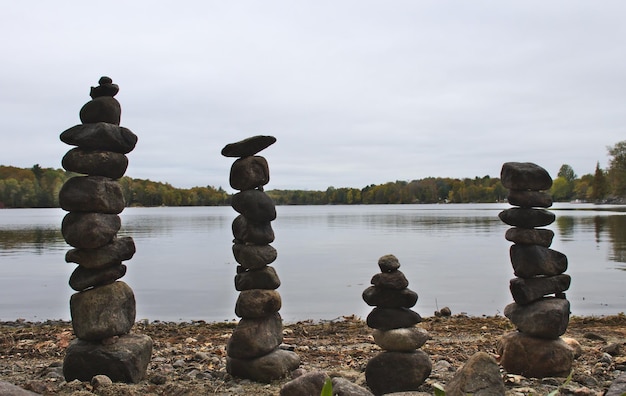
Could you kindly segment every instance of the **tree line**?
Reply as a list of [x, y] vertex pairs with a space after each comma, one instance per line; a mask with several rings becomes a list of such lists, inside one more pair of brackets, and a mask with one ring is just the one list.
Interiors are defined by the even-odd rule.
[[[265, 192], [279, 205], [377, 204], [446, 203], [477, 203], [500, 202], [506, 200], [507, 192], [498, 178], [487, 176], [461, 179], [433, 177], [409, 181], [398, 181], [377, 185], [373, 184], [360, 189], [348, 187], [328, 187], [325, 191], [303, 190], [270, 190]], [[562, 164], [550, 192], [554, 201], [613, 202], [626, 203], [626, 140], [607, 148], [610, 159], [607, 169], [601, 169], [597, 162], [595, 172], [578, 177], [570, 165]], [[45, 168], [35, 165], [31, 168], [21, 168], [0, 165], [0, 207], [22, 208], [33, 207], [58, 207], [58, 194], [65, 180], [78, 175], [61, 169]], [[230, 204], [231, 195], [220, 187], [209, 186], [186, 189], [176, 188], [169, 184], [124, 176], [119, 180], [127, 206], [214, 206]]]

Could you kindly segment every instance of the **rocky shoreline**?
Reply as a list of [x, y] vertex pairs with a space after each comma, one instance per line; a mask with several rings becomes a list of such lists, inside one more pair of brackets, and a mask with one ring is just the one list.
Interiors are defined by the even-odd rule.
[[[136, 384], [109, 384], [106, 379], [89, 382], [74, 381], [66, 382], [62, 375], [62, 362], [67, 345], [74, 339], [71, 323], [62, 321], [30, 322], [19, 320], [0, 323], [0, 380], [42, 395], [108, 396], [137, 395], [277, 395], [289, 377], [266, 384], [231, 377], [226, 370], [226, 343], [236, 325], [236, 322], [210, 323], [199, 321], [181, 323], [152, 321], [139, 321], [131, 332], [150, 336], [154, 341], [154, 350], [145, 379]], [[603, 395], [621, 374], [626, 373], [626, 314], [603, 317], [572, 317], [565, 337], [575, 338], [581, 346], [580, 355], [574, 362], [572, 380], [564, 386], [565, 378], [536, 379], [502, 373], [507, 395], [545, 395], [557, 389], [562, 395], [595, 396]], [[367, 362], [380, 352], [365, 321], [353, 316], [347, 316], [335, 320], [318, 322], [305, 321], [284, 325], [284, 346], [297, 352], [302, 361], [298, 372], [324, 371], [332, 377], [342, 377], [361, 386], [366, 386], [364, 372]], [[496, 357], [498, 339], [507, 332], [514, 330], [509, 320], [502, 316], [486, 317], [468, 317], [460, 314], [449, 317], [427, 317], [418, 326], [427, 330], [431, 338], [422, 348], [434, 363], [432, 373], [418, 391], [433, 396], [436, 385], [444, 386], [474, 353], [481, 351]]]

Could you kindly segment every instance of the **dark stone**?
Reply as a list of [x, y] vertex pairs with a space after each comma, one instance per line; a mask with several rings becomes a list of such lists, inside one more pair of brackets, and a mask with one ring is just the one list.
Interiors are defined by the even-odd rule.
[[547, 229], [533, 229], [514, 227], [508, 229], [505, 234], [506, 239], [517, 244], [539, 245], [547, 248], [551, 246], [554, 235], [554, 231]]
[[114, 98], [110, 96], [100, 96], [88, 102], [80, 109], [79, 116], [82, 123], [85, 124], [104, 122], [116, 125], [120, 125], [121, 113], [121, 107], [118, 101]]
[[227, 344], [227, 352], [229, 357], [240, 359], [253, 359], [267, 354], [278, 347], [282, 342], [283, 338], [282, 329], [282, 320], [279, 313], [275, 313], [263, 318], [243, 318], [239, 322]]
[[68, 129], [60, 134], [60, 138], [64, 143], [82, 148], [88, 150], [98, 150], [111, 151], [123, 154], [127, 154], [135, 148], [138, 138], [135, 134], [128, 129], [117, 125], [103, 122], [89, 124], [80, 124]]
[[74, 212], [94, 212], [110, 214], [118, 214], [122, 212], [125, 206], [123, 193], [120, 185], [117, 181], [101, 176], [77, 176], [67, 180], [62, 187], [59, 193], [59, 204], [63, 210]]
[[265, 158], [260, 156], [249, 156], [236, 160], [231, 167], [229, 183], [232, 188], [239, 191], [254, 189], [265, 185], [270, 181], [269, 167]]
[[70, 308], [74, 333], [79, 339], [95, 341], [128, 333], [134, 324], [136, 312], [136, 304], [132, 289], [125, 282], [117, 281], [113, 283], [73, 294], [70, 299]]
[[377, 306], [383, 308], [411, 308], [416, 304], [418, 297], [417, 293], [407, 288], [400, 290], [387, 289], [371, 286], [366, 288], [362, 294], [363, 299], [369, 306]]
[[366, 319], [366, 323], [370, 328], [382, 330], [387, 330], [414, 326], [415, 324], [420, 323], [422, 319], [419, 314], [407, 308], [381, 308], [377, 307], [372, 310]]
[[105, 375], [115, 382], [132, 383], [139, 383], [145, 376], [152, 352], [153, 342], [149, 336], [140, 334], [128, 334], [120, 336], [116, 343], [104, 345], [99, 342], [92, 342], [79, 339], [73, 339], [66, 350], [63, 365], [63, 375], [67, 381], [79, 380], [84, 382], [89, 381], [96, 375]]
[[520, 332], [513, 332], [505, 335], [498, 341], [497, 348], [497, 352], [500, 356], [500, 363], [507, 373], [522, 375], [526, 377], [542, 378], [547, 377], [566, 377], [571, 372], [573, 360], [573, 350], [561, 339], [546, 339], [534, 337]]
[[69, 284], [71, 288], [77, 291], [83, 291], [92, 287], [104, 285], [112, 283], [118, 279], [122, 278], [125, 275], [127, 268], [124, 264], [114, 266], [101, 269], [91, 269], [79, 266], [72, 273], [69, 280]]
[[237, 273], [235, 277], [235, 288], [237, 291], [241, 291], [253, 289], [258, 289], [275, 290], [280, 286], [281, 282], [274, 268], [270, 266], [266, 266], [261, 269], [255, 270], [246, 270], [242, 267], [243, 271]]
[[82, 248], [93, 249], [102, 247], [111, 242], [121, 227], [121, 221], [118, 215], [112, 214], [92, 213], [70, 212], [64, 217], [61, 228], [62, 234], [66, 242], [70, 245], [77, 248]]
[[513, 205], [527, 208], [534, 207], [541, 207], [546, 208], [551, 207], [553, 203], [551, 195], [549, 193], [542, 191], [514, 190], [510, 190], [507, 199], [509, 204]]
[[263, 150], [276, 142], [276, 138], [272, 136], [266, 136], [260, 135], [247, 138], [235, 143], [228, 144], [221, 150], [221, 154], [226, 157], [241, 157], [252, 156]]
[[556, 339], [566, 332], [569, 320], [570, 308], [569, 300], [557, 298], [544, 298], [527, 305], [521, 305], [516, 303], [512, 303], [506, 306], [503, 314], [517, 327], [519, 331], [532, 336], [549, 339]]
[[400, 268], [400, 264], [397, 258], [393, 255], [389, 254], [390, 255], [385, 255], [379, 258], [378, 263], [379, 269], [380, 267], [381, 272], [390, 272], [398, 270]]
[[374, 357], [368, 362], [365, 370], [366, 382], [371, 391], [376, 395], [382, 395], [395, 392], [412, 391], [418, 390], [419, 386], [423, 384], [430, 374], [432, 369], [432, 365], [427, 354], [420, 350], [413, 352], [384, 352], [380, 353]]
[[555, 221], [555, 214], [545, 209], [525, 208], [520, 208], [516, 207], [514, 208], [506, 209], [499, 213], [499, 218], [505, 223], [509, 225], [528, 229], [538, 227], [547, 226]]
[[110, 151], [96, 150], [86, 150], [79, 148], [74, 148], [66, 153], [62, 160], [62, 166], [67, 171], [95, 176], [101, 176], [108, 177], [112, 179], [118, 179], [122, 177], [126, 171], [128, 166], [128, 157], [123, 154]]
[[242, 291], [239, 295], [235, 307], [235, 313], [238, 317], [249, 318], [261, 318], [272, 314], [280, 310], [282, 303], [280, 294], [274, 290], [253, 289]]
[[381, 348], [388, 351], [406, 352], [410, 352], [420, 348], [430, 339], [430, 336], [426, 330], [419, 327], [408, 327], [389, 330], [383, 330], [373, 329], [373, 335], [375, 343]]
[[90, 92], [90, 96], [94, 99], [98, 97], [105, 96], [109, 96], [114, 97], [119, 91], [119, 87], [117, 84], [113, 84], [111, 78], [104, 76], [100, 78], [98, 87], [91, 87]]
[[[323, 371], [313, 371], [302, 375], [288, 382], [281, 387], [279, 395], [282, 396], [287, 396], [320, 395], [325, 382], [331, 378]], [[337, 393], [333, 392], [333, 396]]]
[[446, 395], [451, 396], [462, 396], [466, 395], [483, 396], [505, 396], [505, 388], [499, 366], [495, 359], [487, 353], [483, 352], [477, 352], [458, 370], [450, 381], [446, 384], [445, 389]]
[[571, 282], [571, 277], [567, 273], [554, 276], [531, 278], [526, 279], [522, 278], [515, 278], [510, 280], [510, 290], [515, 302], [522, 305], [530, 303], [547, 295], [559, 293], [568, 290]]
[[123, 237], [119, 238], [115, 238], [109, 243], [97, 249], [72, 249], [67, 252], [65, 256], [65, 261], [76, 263], [83, 267], [94, 269], [105, 268], [117, 265], [123, 261], [131, 259], [136, 251], [136, 248], [132, 237]]
[[235, 243], [232, 248], [235, 259], [240, 265], [246, 269], [254, 270], [255, 269], [261, 269], [275, 261], [277, 257], [277, 250], [270, 245], [247, 245], [239, 243]]
[[376, 274], [372, 277], [371, 282], [374, 286], [382, 288], [398, 290], [405, 289], [409, 284], [408, 280], [402, 272], [398, 270], [391, 272], [384, 272]]
[[228, 373], [235, 377], [244, 378], [259, 382], [268, 383], [274, 380], [285, 377], [292, 371], [298, 368], [300, 364], [300, 358], [296, 353], [278, 348], [263, 356], [252, 359], [239, 359], [231, 357], [227, 357], [226, 362], [226, 368]]
[[258, 223], [250, 221], [242, 215], [238, 215], [234, 220], [232, 224], [232, 231], [234, 236], [238, 243], [242, 243], [258, 245], [264, 245], [272, 243], [276, 239], [270, 222]]
[[533, 190], [537, 191], [544, 190], [549, 190], [552, 185], [552, 179], [547, 171], [543, 168], [533, 163], [525, 162], [508, 162], [503, 164], [501, 171], [501, 183], [505, 188], [515, 190]]
[[340, 377], [332, 377], [333, 396], [374, 396], [369, 390], [355, 384], [344, 378]]
[[515, 276], [522, 278], [530, 278], [541, 275], [548, 276], [558, 275], [566, 271], [568, 266], [567, 256], [561, 252], [537, 245], [521, 245], [515, 244], [510, 247], [510, 258], [514, 271]]
[[231, 205], [236, 211], [246, 217], [250, 221], [258, 223], [264, 223], [272, 221], [276, 218], [276, 210], [275, 205], [271, 198], [261, 190], [246, 190], [235, 194], [232, 196]]
[[626, 392], [626, 373], [622, 373], [612, 382], [609, 388], [603, 396], [623, 396]]

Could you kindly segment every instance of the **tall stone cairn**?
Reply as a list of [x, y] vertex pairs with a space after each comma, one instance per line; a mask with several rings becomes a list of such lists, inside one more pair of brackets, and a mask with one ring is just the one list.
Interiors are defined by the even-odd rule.
[[269, 181], [269, 168], [266, 159], [256, 154], [276, 142], [276, 138], [271, 136], [255, 136], [225, 146], [220, 153], [224, 156], [238, 158], [231, 167], [229, 180], [231, 188], [240, 191], [233, 195], [231, 205], [239, 214], [232, 223], [232, 231], [234, 236], [233, 253], [238, 264], [235, 279], [235, 289], [240, 292], [235, 307], [235, 314], [241, 318], [227, 344], [227, 370], [231, 375], [260, 382], [268, 382], [285, 376], [300, 365], [300, 357], [294, 352], [282, 347], [283, 337], [282, 319], [279, 313], [282, 303], [280, 294], [276, 290], [280, 285], [280, 281], [274, 268], [269, 265], [277, 259], [277, 250], [270, 245], [275, 238], [271, 223], [276, 217], [276, 209], [273, 201], [262, 189]]
[[60, 140], [74, 147], [61, 159], [64, 170], [81, 174], [66, 181], [59, 193], [59, 201], [61, 208], [69, 212], [62, 221], [62, 234], [66, 242], [74, 248], [66, 252], [65, 261], [79, 264], [70, 277], [69, 286], [78, 292], [71, 296], [70, 307], [73, 331], [76, 337], [67, 348], [63, 366], [64, 377], [68, 381], [75, 380], [88, 381], [96, 375], [105, 375], [115, 382], [138, 383], [145, 375], [152, 351], [152, 340], [149, 336], [129, 333], [135, 321], [136, 305], [133, 290], [125, 283], [118, 280], [126, 274], [126, 266], [121, 262], [131, 259], [136, 250], [132, 237], [116, 237], [121, 225], [120, 214], [125, 206], [122, 190], [117, 180], [123, 176], [128, 166], [128, 159], [125, 155], [134, 149], [138, 137], [128, 129], [120, 126], [121, 110], [120, 104], [114, 97], [120, 88], [107, 76], [99, 79], [99, 86], [91, 88], [91, 100], [82, 107], [79, 114], [82, 123], [61, 133]]
[[505, 223], [513, 227], [506, 231], [505, 238], [514, 243], [510, 248], [510, 258], [516, 277], [510, 280], [510, 290], [515, 302], [505, 306], [504, 315], [517, 327], [517, 331], [504, 335], [498, 343], [498, 352], [501, 357], [499, 362], [508, 373], [538, 378], [561, 376], [567, 376], [571, 370], [573, 359], [573, 351], [561, 338], [568, 326], [570, 311], [570, 304], [564, 293], [570, 286], [570, 276], [563, 273], [567, 270], [568, 262], [566, 255], [550, 248], [554, 234], [550, 229], [538, 228], [553, 224], [556, 215], [545, 209], [552, 205], [552, 197], [546, 192], [552, 186], [552, 179], [545, 169], [533, 163], [508, 162], [503, 165], [501, 172], [501, 181], [504, 187], [509, 189], [508, 202], [516, 207], [507, 209], [499, 213], [499, 218]]
[[371, 286], [364, 290], [361, 297], [370, 306], [375, 306], [366, 319], [367, 325], [374, 330], [373, 335], [375, 343], [384, 350], [370, 360], [366, 366], [365, 373], [367, 385], [375, 395], [416, 390], [430, 375], [432, 368], [431, 361], [425, 352], [419, 350], [429, 338], [427, 330], [414, 326], [422, 321], [421, 316], [409, 308], [414, 306], [418, 299], [418, 294], [408, 288], [409, 282], [403, 273], [399, 270], [400, 264], [397, 258], [393, 255], [385, 255], [379, 259], [378, 264], [381, 272], [373, 276], [371, 280]]

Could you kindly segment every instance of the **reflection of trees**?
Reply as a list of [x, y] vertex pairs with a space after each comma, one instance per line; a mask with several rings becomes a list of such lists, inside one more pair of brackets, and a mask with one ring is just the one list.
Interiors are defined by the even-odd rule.
[[569, 216], [557, 216], [556, 220], [556, 224], [562, 239], [562, 240], [567, 241], [572, 241], [574, 234], [574, 228], [575, 222], [573, 217]]
[[0, 250], [17, 250], [28, 249], [33, 251], [37, 254], [43, 254], [46, 250], [50, 249], [50, 246], [60, 244], [66, 247], [60, 229], [33, 228], [35, 229], [5, 230], [0, 230]]
[[[616, 215], [607, 217], [606, 225], [611, 245], [611, 249], [609, 255], [610, 260], [622, 263], [626, 263], [626, 216], [620, 215]], [[620, 269], [626, 270], [626, 267], [621, 267]]]

